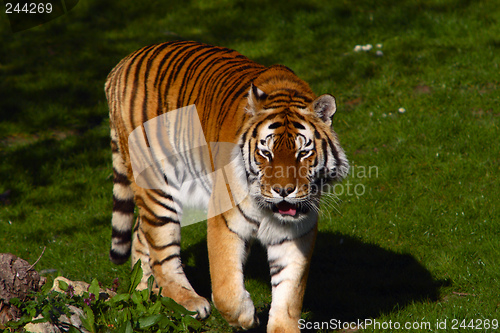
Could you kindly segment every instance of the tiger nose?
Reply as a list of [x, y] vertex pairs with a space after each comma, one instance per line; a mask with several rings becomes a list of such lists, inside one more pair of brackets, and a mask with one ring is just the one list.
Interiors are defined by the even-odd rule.
[[289, 195], [293, 192], [295, 191], [295, 186], [291, 184], [287, 184], [286, 186], [282, 187], [281, 185], [277, 184], [272, 187], [273, 191], [280, 195], [280, 196], [285, 197]]

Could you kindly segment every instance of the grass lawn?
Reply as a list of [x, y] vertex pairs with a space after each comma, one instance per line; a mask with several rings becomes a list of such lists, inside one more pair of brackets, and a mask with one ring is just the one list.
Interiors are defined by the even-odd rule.
[[[46, 248], [36, 268], [47, 276], [65, 275], [68, 279], [90, 281], [95, 278], [110, 286], [115, 277], [126, 282], [131, 265], [115, 266], [108, 260], [112, 203], [111, 155], [107, 109], [103, 88], [107, 74], [120, 59], [136, 49], [152, 43], [178, 39], [189, 39], [232, 48], [265, 65], [279, 63], [290, 67], [319, 94], [330, 93], [337, 97], [338, 110], [333, 125], [353, 166], [348, 180], [333, 189], [342, 202], [325, 201], [303, 309], [304, 323], [341, 324], [360, 321], [363, 332], [393, 332], [407, 323], [434, 332], [492, 331], [485, 323], [500, 319], [500, 140], [500, 5], [495, 1], [440, 0], [276, 1], [149, 1], [145, 3], [129, 0], [114, 2], [83, 0], [67, 14], [38, 27], [12, 34], [4, 10], [0, 15], [0, 252], [10, 252], [33, 263]], [[211, 298], [204, 222], [183, 228], [183, 259], [188, 277], [200, 295]], [[264, 250], [255, 245], [246, 268], [247, 286], [264, 323], [271, 299], [268, 269]], [[204, 323], [204, 331], [232, 332], [215, 310]], [[372, 44], [372, 50], [355, 52], [355, 45]], [[321, 331], [335, 330], [334, 325], [322, 326]]]

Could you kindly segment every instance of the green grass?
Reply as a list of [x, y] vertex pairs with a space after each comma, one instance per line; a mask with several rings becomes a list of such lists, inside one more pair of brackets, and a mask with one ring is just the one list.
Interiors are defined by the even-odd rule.
[[[109, 147], [107, 109], [103, 88], [106, 75], [121, 58], [146, 44], [182, 38], [233, 48], [265, 65], [280, 63], [290, 67], [319, 94], [329, 92], [337, 97], [338, 111], [333, 124], [355, 170], [341, 189], [341, 205], [324, 205], [305, 301], [303, 318], [313, 321], [376, 319], [382, 322], [428, 322], [447, 321], [447, 331], [451, 331], [452, 320], [500, 319], [500, 208], [498, 177], [500, 169], [499, 120], [500, 6], [494, 1], [483, 0], [367, 1], [231, 1], [149, 2], [145, 4], [128, 0], [107, 5], [101, 1], [82, 1], [68, 14], [36, 28], [12, 34], [5, 14], [0, 14], [0, 194], [10, 192], [0, 197], [0, 252], [11, 252], [33, 263], [46, 248], [36, 268], [40, 271], [53, 269], [71, 279], [90, 281], [95, 278], [110, 286], [115, 277], [128, 281], [129, 265], [114, 266], [108, 261], [111, 209], [111, 156]], [[189, 277], [198, 292], [209, 299], [210, 289], [204, 223], [183, 228], [183, 257]], [[255, 245], [246, 268], [247, 285], [264, 322], [271, 298], [265, 252]], [[232, 331], [216, 312], [204, 322], [206, 331]], [[353, 52], [355, 44], [374, 44], [371, 52]], [[377, 42], [382, 44], [383, 57], [375, 56]], [[364, 331], [391, 331], [369, 328]]]

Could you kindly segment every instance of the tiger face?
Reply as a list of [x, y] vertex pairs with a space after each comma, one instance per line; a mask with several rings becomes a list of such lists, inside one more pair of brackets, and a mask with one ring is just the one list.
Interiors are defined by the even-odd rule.
[[331, 119], [336, 109], [334, 96], [324, 95], [314, 100], [309, 96], [302, 96], [291, 90], [273, 91], [269, 95], [253, 85], [249, 93], [249, 108], [254, 118], [248, 132], [251, 136], [245, 153], [250, 194], [260, 207], [266, 210], [282, 222], [300, 222], [312, 212], [318, 213], [321, 193], [331, 180], [340, 180], [346, 176], [348, 169], [347, 159], [331, 127]]

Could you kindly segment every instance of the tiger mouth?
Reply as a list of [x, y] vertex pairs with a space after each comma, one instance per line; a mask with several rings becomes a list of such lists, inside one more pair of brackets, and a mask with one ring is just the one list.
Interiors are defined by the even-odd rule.
[[285, 201], [281, 201], [281, 202], [272, 205], [272, 210], [274, 213], [278, 213], [282, 216], [288, 216], [295, 217], [300, 214], [304, 214], [308, 212], [308, 209], [300, 205], [290, 203]]

